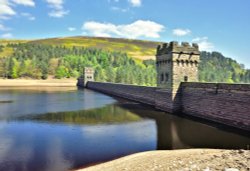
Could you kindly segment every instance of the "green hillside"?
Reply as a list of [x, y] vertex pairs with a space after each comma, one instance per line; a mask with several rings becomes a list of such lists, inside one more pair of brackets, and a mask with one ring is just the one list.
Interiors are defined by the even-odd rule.
[[58, 45], [68, 47], [74, 47], [72, 46], [80, 47], [93, 48], [102, 49], [108, 51], [120, 51], [127, 54], [132, 57], [143, 60], [150, 59], [155, 59], [155, 51], [156, 47], [160, 44], [160, 42], [156, 42], [139, 40], [125, 39], [117, 38], [113, 38], [91, 37], [87, 37], [79, 36], [77, 37], [73, 37], [55, 38], [45, 39], [30, 41], [29, 43], [43, 44], [50, 45], [54, 45], [52, 46]]
[[11, 44], [23, 43], [27, 43], [29, 41], [27, 40], [16, 40], [12, 39], [14, 40], [10, 39], [0, 39], [0, 58], [2, 57], [11, 56], [13, 53], [13, 49], [8, 47], [6, 47], [6, 45]]
[[[22, 78], [45, 79], [49, 76], [55, 78], [74, 77], [76, 78], [82, 75], [83, 68], [87, 66], [94, 67], [96, 71], [95, 78], [98, 81], [103, 81], [153, 86], [156, 85], [156, 75], [155, 60], [155, 52], [156, 46], [161, 42], [156, 42], [136, 40], [111, 38], [85, 37], [68, 37], [64, 38], [54, 38], [28, 41], [18, 40], [0, 40], [0, 77], [7, 78]], [[250, 70], [245, 69], [243, 65], [232, 59], [224, 56], [218, 52], [201, 52], [201, 62], [199, 66], [199, 80], [203, 82], [216, 82], [239, 83], [250, 83]]]
[[22, 40], [8, 39], [0, 39], [0, 45], [6, 45], [12, 43], [14, 44], [19, 43], [26, 43], [30, 41], [28, 40]]

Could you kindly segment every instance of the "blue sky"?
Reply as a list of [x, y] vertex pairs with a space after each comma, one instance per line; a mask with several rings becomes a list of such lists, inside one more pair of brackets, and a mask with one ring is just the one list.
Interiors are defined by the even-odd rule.
[[250, 48], [250, 0], [0, 0], [0, 38], [29, 39], [56, 37], [61, 37], [82, 35], [87, 36], [96, 36], [117, 37], [138, 39], [169, 42], [173, 40], [182, 41], [195, 42], [199, 44], [201, 50], [214, 51], [218, 51], [229, 57], [231, 57], [239, 62], [244, 64], [247, 68], [250, 68], [249, 52]]

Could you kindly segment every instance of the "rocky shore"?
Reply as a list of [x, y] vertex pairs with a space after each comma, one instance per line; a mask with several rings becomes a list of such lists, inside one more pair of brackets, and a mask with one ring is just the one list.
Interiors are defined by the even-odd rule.
[[152, 151], [139, 153], [120, 158], [112, 161], [93, 166], [83, 169], [77, 170], [80, 171], [142, 171], [203, 171], [250, 171], [250, 150], [227, 150], [205, 149], [188, 149], [186, 150], [176, 150], [156, 151]]

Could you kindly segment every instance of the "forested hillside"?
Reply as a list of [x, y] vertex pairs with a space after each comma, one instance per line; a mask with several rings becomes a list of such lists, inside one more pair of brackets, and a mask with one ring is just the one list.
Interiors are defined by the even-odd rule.
[[[0, 77], [13, 79], [18, 78], [47, 79], [49, 76], [57, 79], [74, 77], [75, 78], [81, 76], [84, 67], [91, 66], [95, 68], [95, 79], [98, 81], [103, 81], [132, 84], [153, 86], [156, 85], [156, 77], [155, 60], [139, 60], [123, 52], [114, 50], [77, 46], [52, 45], [35, 41], [37, 42], [19, 43], [9, 43], [0, 45]], [[199, 80], [203, 82], [216, 82], [239, 83], [250, 83], [250, 70], [246, 70], [243, 65], [238, 64], [237, 61], [225, 57], [221, 54], [217, 52], [201, 52], [201, 62], [199, 66]], [[142, 46], [142, 44], [139, 40], [136, 44]], [[154, 46], [147, 44], [150, 42], [146, 42], [147, 46]], [[148, 47], [150, 51], [152, 51], [152, 47]]]
[[202, 52], [200, 57], [201, 61], [200, 65], [199, 66], [199, 80], [203, 82], [216, 82], [237, 83], [250, 83], [250, 70], [244, 69], [244, 65], [238, 63], [234, 60], [230, 58], [224, 57], [221, 53], [217, 52], [211, 52], [213, 53], [207, 52]]
[[13, 54], [9, 57], [4, 57], [0, 58], [0, 77], [9, 78], [13, 79], [22, 77], [22, 78], [45, 79], [50, 75], [57, 79], [63, 78], [78, 77], [82, 74], [84, 67], [88, 67], [91, 66], [95, 68], [95, 79], [98, 81], [103, 81], [125, 83], [143, 85], [155, 85], [156, 79], [156, 69], [153, 61], [143, 61], [145, 62], [137, 61], [130, 57], [128, 57], [126, 53], [118, 52], [111, 52], [98, 49], [94, 49], [81, 47], [65, 48], [67, 47], [36, 44], [10, 44], [6, 46], [13, 49]]

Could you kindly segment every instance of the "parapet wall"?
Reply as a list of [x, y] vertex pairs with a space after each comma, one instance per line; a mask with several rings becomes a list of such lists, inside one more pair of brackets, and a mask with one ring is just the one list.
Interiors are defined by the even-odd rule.
[[182, 105], [182, 112], [190, 115], [203, 118], [217, 122], [243, 129], [250, 131], [250, 84], [239, 84], [207, 83], [181, 83], [182, 93], [182, 97], [181, 101]]
[[126, 98], [131, 100], [140, 102], [146, 104], [155, 106], [155, 95], [156, 87], [137, 86], [133, 85], [118, 84], [112, 83], [91, 82], [90, 82], [87, 83], [87, 88], [99, 91], [107, 94], [114, 95], [119, 97]]
[[250, 85], [246, 84], [238, 84], [194, 83], [182, 83], [178, 92], [174, 94], [167, 89], [162, 89], [155, 87], [150, 87], [130, 85], [109, 83], [93, 82], [87, 82], [87, 88], [99, 91], [108, 94], [113, 95], [151, 105], [158, 109], [168, 112], [174, 113], [179, 112], [189, 115], [205, 119], [226, 125], [232, 126], [238, 128], [245, 130], [250, 131]]

